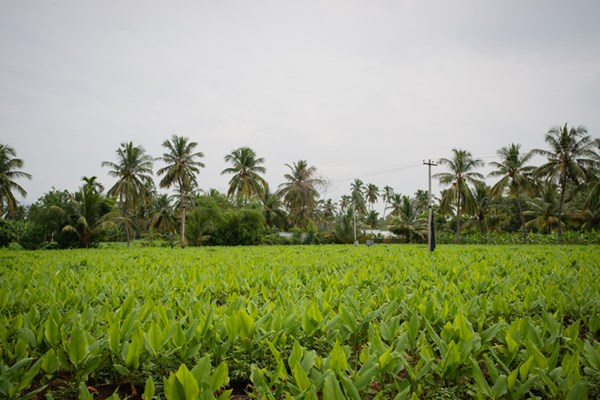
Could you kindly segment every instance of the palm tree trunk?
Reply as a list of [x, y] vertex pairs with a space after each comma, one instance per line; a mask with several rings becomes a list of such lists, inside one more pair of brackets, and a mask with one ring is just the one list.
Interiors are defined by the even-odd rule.
[[566, 183], [565, 179], [561, 184], [561, 192], [559, 205], [558, 214], [558, 239], [560, 243], [562, 240], [562, 212], [564, 201]]
[[460, 205], [461, 199], [460, 191], [458, 194], [457, 213], [456, 228], [455, 239], [455, 243], [458, 244], [460, 243], [460, 225], [461, 209]]
[[482, 212], [480, 212], [478, 216], [478, 223], [479, 227], [480, 235], [484, 235], [485, 233], [485, 214]]
[[185, 205], [182, 205], [181, 221], [180, 238], [181, 247], [184, 248], [185, 246], [185, 233], [186, 213], [186, 209]]
[[519, 196], [517, 193], [516, 199], [520, 217], [522, 226], [522, 236], [523, 244], [526, 244], [526, 234], [525, 219], [521, 201]]

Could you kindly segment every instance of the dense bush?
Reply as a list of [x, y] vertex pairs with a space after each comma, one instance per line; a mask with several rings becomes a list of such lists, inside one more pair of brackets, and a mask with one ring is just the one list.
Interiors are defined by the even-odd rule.
[[11, 221], [3, 219], [0, 219], [0, 247], [4, 247], [8, 246], [11, 242], [15, 240], [16, 236], [16, 231], [15, 227]]

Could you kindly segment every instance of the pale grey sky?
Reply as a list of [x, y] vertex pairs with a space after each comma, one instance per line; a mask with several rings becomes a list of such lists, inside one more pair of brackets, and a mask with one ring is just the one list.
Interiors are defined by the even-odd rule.
[[99, 165], [105, 160], [113, 161], [120, 142], [132, 141], [156, 157], [162, 154], [161, 143], [173, 134], [184, 135], [199, 143], [206, 166], [199, 178], [200, 188], [226, 190], [229, 177], [219, 175], [227, 166], [222, 158], [236, 147], [249, 146], [266, 159], [267, 179], [273, 188], [282, 183], [286, 164], [305, 159], [333, 182], [326, 196], [336, 198], [347, 192], [353, 177], [407, 194], [426, 188], [427, 176], [423, 160], [449, 156], [453, 147], [464, 148], [489, 162], [496, 150], [515, 141], [527, 149], [544, 146], [543, 136], [551, 126], [583, 124], [594, 138], [600, 136], [600, 1], [511, 0], [505, 1], [237, 1], [0, 1], [0, 142], [13, 146], [34, 179], [20, 182], [29, 193], [27, 204], [52, 188], [76, 190], [83, 176], [95, 175], [108, 189], [114, 182]]

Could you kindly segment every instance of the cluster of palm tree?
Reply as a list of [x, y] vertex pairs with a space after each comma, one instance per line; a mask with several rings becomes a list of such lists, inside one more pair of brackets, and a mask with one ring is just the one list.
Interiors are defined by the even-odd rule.
[[[327, 232], [338, 241], [349, 241], [378, 228], [394, 232], [407, 242], [424, 241], [427, 230], [428, 193], [421, 190], [410, 196], [395, 192], [391, 186], [379, 187], [356, 178], [350, 185], [350, 192], [338, 201], [320, 197], [320, 190], [326, 183], [315, 167], [302, 160], [286, 165], [289, 170], [284, 176], [284, 182], [273, 191], [265, 180], [265, 160], [248, 147], [241, 147], [224, 156], [224, 161], [229, 165], [220, 174], [231, 176], [226, 194], [200, 190], [198, 180], [204, 154], [197, 150], [198, 144], [183, 136], [174, 135], [162, 143], [165, 153], [154, 159], [143, 148], [130, 142], [121, 144], [116, 151], [116, 160], [101, 162], [116, 180], [106, 193], [95, 177], [85, 178], [78, 192], [71, 195], [70, 202], [52, 206], [52, 211], [63, 218], [63, 231], [75, 235], [83, 248], [98, 239], [110, 226], [119, 228], [128, 244], [139, 232], [157, 232], [173, 234], [178, 226], [181, 247], [185, 245], [187, 212], [197, 206], [199, 196], [224, 196], [234, 207], [260, 209], [266, 225], [276, 230], [294, 229]], [[519, 230], [525, 243], [528, 229], [543, 232], [557, 231], [559, 239], [567, 226], [579, 229], [596, 228], [600, 225], [600, 139], [592, 139], [584, 127], [569, 127], [565, 125], [549, 129], [545, 136], [546, 148], [523, 152], [519, 144], [511, 144], [497, 151], [498, 160], [488, 164], [493, 170], [486, 176], [497, 180], [491, 187], [486, 185], [481, 169], [485, 163], [464, 149], [453, 149], [451, 157], [439, 159], [439, 166], [445, 170], [435, 175], [443, 189], [438, 200], [433, 205], [442, 228], [452, 231], [458, 243], [462, 232], [472, 230], [482, 233], [492, 230]], [[31, 179], [30, 175], [22, 171], [23, 162], [9, 145], [0, 145], [0, 215], [13, 217], [18, 207], [13, 191], [23, 196], [27, 193], [15, 180], [22, 178]], [[153, 166], [156, 161], [163, 163], [158, 170], [159, 188], [172, 190], [172, 194], [158, 193], [153, 178]], [[535, 156], [545, 159], [541, 166], [533, 166], [531, 162]], [[381, 217], [376, 209], [383, 210]]]
[[[462, 213], [475, 217], [483, 230], [486, 210], [492, 207], [494, 201], [506, 196], [514, 200], [517, 206], [523, 243], [526, 241], [526, 232], [528, 228], [550, 231], [555, 227], [560, 241], [565, 225], [565, 205], [568, 198], [573, 203], [568, 216], [572, 220], [588, 219], [588, 226], [594, 226], [598, 221], [596, 211], [600, 201], [598, 190], [600, 146], [600, 140], [591, 138], [583, 126], [571, 127], [566, 125], [551, 128], [545, 135], [546, 149], [536, 149], [523, 153], [519, 144], [512, 144], [497, 151], [499, 161], [490, 163], [494, 170], [487, 175], [499, 179], [490, 189], [485, 185], [483, 175], [475, 170], [484, 166], [484, 162], [473, 157], [470, 152], [460, 149], [453, 149], [453, 157], [449, 159], [444, 158], [438, 161], [450, 171], [435, 175], [442, 186], [450, 186], [443, 192], [439, 207], [441, 212], [454, 217], [456, 225], [455, 232], [456, 243], [460, 241]], [[543, 157], [547, 160], [540, 167], [528, 164], [535, 155]]]

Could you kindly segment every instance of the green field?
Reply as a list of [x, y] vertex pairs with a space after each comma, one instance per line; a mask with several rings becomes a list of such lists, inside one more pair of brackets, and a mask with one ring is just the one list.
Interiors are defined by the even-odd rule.
[[48, 251], [0, 251], [0, 398], [97, 398], [130, 398], [204, 399], [219, 398], [311, 399], [550, 398], [580, 399], [600, 397], [600, 246], [443, 246], [431, 254], [423, 246], [381, 245], [369, 248], [365, 246], [259, 247], [171, 249], [112, 249]]

